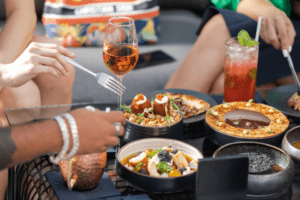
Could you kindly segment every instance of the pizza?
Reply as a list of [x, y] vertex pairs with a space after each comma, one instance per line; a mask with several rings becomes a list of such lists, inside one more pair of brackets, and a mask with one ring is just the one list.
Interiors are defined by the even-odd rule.
[[165, 93], [168, 97], [170, 99], [177, 105], [179, 109], [182, 113], [184, 118], [189, 118], [187, 117], [198, 115], [198, 114], [206, 112], [210, 107], [210, 104], [203, 100], [194, 96], [190, 95], [165, 92]]
[[[262, 104], [255, 103], [248, 101], [250, 102], [237, 102], [225, 103], [212, 107], [206, 114], [205, 120], [208, 125], [214, 129], [226, 134], [238, 137], [249, 138], [262, 138], [271, 137], [283, 133], [287, 129], [289, 125], [289, 121], [285, 115], [278, 110], [270, 106]], [[261, 118], [254, 117], [258, 120], [254, 121], [252, 116], [248, 117], [246, 114], [242, 114], [239, 116], [235, 116], [236, 119], [232, 119], [233, 124], [229, 123], [228, 120], [229, 116], [225, 117], [226, 114], [232, 111], [236, 111], [238, 110], [243, 110], [248, 111], [257, 112], [263, 115], [269, 119], [269, 123], [265, 125], [261, 125], [256, 128], [251, 128], [251, 124], [256, 123], [263, 120], [259, 119]], [[242, 121], [248, 121], [244, 124], [242, 124]]]

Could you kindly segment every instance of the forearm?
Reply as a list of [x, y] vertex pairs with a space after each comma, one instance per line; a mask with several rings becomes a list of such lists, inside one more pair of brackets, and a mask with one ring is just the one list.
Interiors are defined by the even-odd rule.
[[239, 13], [246, 15], [256, 21], [258, 21], [258, 17], [260, 16], [262, 17], [274, 14], [280, 14], [285, 15], [285, 13], [279, 9], [274, 6], [269, 0], [242, 0], [238, 5], [236, 11]]
[[57, 152], [61, 150], [63, 144], [59, 127], [55, 120], [48, 120], [47, 121], [37, 122], [33, 122], [28, 124], [16, 126], [0, 129], [0, 170], [9, 167], [13, 166], [32, 159], [50, 152]]
[[13, 12], [7, 16], [7, 20], [3, 28], [0, 33], [0, 63], [10, 63], [14, 61], [25, 49], [28, 44], [32, 40], [34, 31], [36, 24], [36, 15], [34, 9], [33, 11], [29, 9], [23, 8], [25, 9], [19, 9]]

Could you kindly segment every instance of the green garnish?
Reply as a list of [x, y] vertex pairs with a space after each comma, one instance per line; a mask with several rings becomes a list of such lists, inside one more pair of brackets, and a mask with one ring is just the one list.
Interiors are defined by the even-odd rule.
[[139, 125], [142, 121], [144, 117], [144, 112], [140, 114], [139, 113], [137, 114], [139, 118], [137, 121], [137, 122]]
[[171, 171], [172, 170], [174, 169], [168, 165], [165, 161], [161, 161], [160, 163], [156, 165], [157, 169], [158, 169], [163, 173], [167, 173]]
[[248, 74], [251, 79], [256, 79], [256, 76], [257, 72], [255, 68], [254, 68], [250, 70], [249, 74]]
[[167, 124], [168, 122], [169, 128], [171, 126], [170, 115], [168, 115], [167, 103], [166, 105], [165, 103], [165, 107], [166, 117], [163, 119], [166, 119]]
[[181, 111], [180, 111], [178, 106], [176, 104], [174, 99], [170, 98], [170, 101], [172, 106], [176, 111], [177, 109], [177, 112], [181, 114]]
[[142, 162], [138, 163], [134, 168], [134, 171], [138, 171], [136, 170], [144, 163]]
[[152, 158], [153, 156], [163, 150], [161, 149], [156, 149], [158, 150], [154, 150], [148, 157], [148, 158]]
[[241, 30], [238, 34], [238, 36], [237, 36], [239, 44], [246, 47], [252, 47], [259, 44], [259, 42], [251, 39], [251, 38], [246, 30]]
[[127, 112], [132, 112], [131, 108], [129, 107], [131, 106], [127, 106], [124, 102], [123, 105], [119, 108], [125, 110]]
[[209, 114], [213, 114], [214, 112], [214, 110], [212, 108], [209, 113]]

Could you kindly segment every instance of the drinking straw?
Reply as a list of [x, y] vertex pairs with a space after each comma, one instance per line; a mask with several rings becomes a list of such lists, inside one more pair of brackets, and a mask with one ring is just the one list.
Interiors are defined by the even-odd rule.
[[258, 21], [256, 33], [255, 39], [257, 42], [259, 38], [259, 34], [261, 26], [261, 21], [262, 17], [260, 16], [259, 15]]

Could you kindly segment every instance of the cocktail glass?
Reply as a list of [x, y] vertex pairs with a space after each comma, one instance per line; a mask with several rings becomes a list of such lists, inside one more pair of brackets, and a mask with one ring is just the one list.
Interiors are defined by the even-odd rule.
[[224, 98], [224, 102], [245, 101], [249, 101], [250, 99], [254, 100], [255, 96], [256, 82], [257, 69], [258, 57], [259, 46], [257, 45], [250, 47], [246, 47], [239, 44], [238, 39], [235, 37], [227, 40], [225, 45], [226, 49], [225, 64], [225, 73]]

